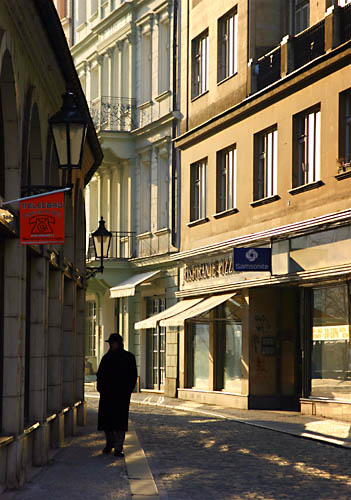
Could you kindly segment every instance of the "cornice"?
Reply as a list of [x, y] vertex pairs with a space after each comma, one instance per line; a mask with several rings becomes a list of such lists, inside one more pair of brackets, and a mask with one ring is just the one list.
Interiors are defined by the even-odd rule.
[[231, 250], [232, 248], [263, 241], [267, 242], [273, 239], [277, 240], [289, 237], [294, 237], [310, 233], [316, 230], [320, 231], [324, 229], [329, 229], [333, 226], [350, 224], [351, 216], [351, 209], [329, 214], [289, 224], [242, 236], [235, 237], [224, 241], [180, 252], [170, 258], [172, 259], [179, 260], [217, 253], [225, 252]]

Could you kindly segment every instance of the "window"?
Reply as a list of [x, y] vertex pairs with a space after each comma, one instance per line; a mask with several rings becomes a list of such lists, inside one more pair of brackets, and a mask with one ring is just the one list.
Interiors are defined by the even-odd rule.
[[350, 166], [351, 158], [351, 90], [349, 89], [339, 95], [339, 161], [341, 167], [346, 164]]
[[86, 347], [86, 351], [85, 356], [97, 356], [96, 347], [96, 324], [97, 319], [96, 302], [95, 300], [88, 300], [87, 303], [86, 331], [87, 338]]
[[191, 165], [190, 180], [191, 203], [190, 220], [194, 221], [206, 218], [206, 180], [207, 158], [196, 163]]
[[318, 181], [320, 178], [320, 107], [298, 114], [294, 118], [294, 150], [293, 187], [303, 186], [303, 185]]
[[232, 10], [218, 21], [218, 83], [226, 78], [231, 76], [237, 72], [237, 39], [238, 23], [237, 18], [238, 18], [236, 10]]
[[168, 149], [164, 148], [159, 150], [158, 159], [158, 178], [157, 189], [158, 187], [157, 196], [157, 229], [163, 229], [169, 227], [169, 163]]
[[255, 135], [255, 155], [254, 178], [254, 200], [259, 200], [263, 198], [271, 197], [277, 194], [277, 127], [275, 126], [265, 131]]
[[218, 213], [235, 208], [236, 204], [236, 147], [231, 147], [217, 152], [217, 184], [216, 188], [217, 192], [217, 198], [216, 211]]
[[158, 93], [160, 94], [168, 90], [169, 90], [170, 63], [170, 50], [169, 27], [169, 22], [161, 22], [159, 25], [159, 53], [158, 58], [159, 62], [158, 81]]
[[192, 76], [193, 74], [192, 83], [192, 97], [194, 98], [200, 95], [208, 90], [209, 86], [209, 40], [208, 31], [207, 31], [192, 41]]
[[295, 28], [294, 30], [295, 34], [296, 34], [308, 28], [309, 24], [309, 0], [294, 0], [294, 24]]
[[[159, 390], [164, 388], [165, 380], [165, 373], [166, 337], [166, 328], [158, 326], [147, 330], [147, 379], [146, 383], [148, 388]], [[164, 298], [152, 297], [147, 297], [147, 316], [151, 316], [165, 310], [166, 306]]]
[[141, 64], [141, 103], [149, 102], [151, 98], [151, 69], [152, 63], [151, 44], [151, 40], [150, 31], [142, 35], [141, 42], [142, 57]]

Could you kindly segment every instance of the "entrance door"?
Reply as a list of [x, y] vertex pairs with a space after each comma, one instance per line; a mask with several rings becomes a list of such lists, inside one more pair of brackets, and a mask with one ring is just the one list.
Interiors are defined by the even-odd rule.
[[301, 395], [301, 360], [300, 347], [299, 292], [299, 288], [281, 288], [277, 297], [278, 305], [278, 321], [277, 362], [277, 391], [281, 404], [281, 409], [299, 409], [299, 398]]
[[[166, 336], [166, 328], [158, 326], [154, 328], [146, 330], [147, 338], [147, 387], [151, 389], [160, 390], [164, 390], [165, 378]], [[153, 315], [165, 310], [165, 299], [153, 297], [147, 299], [147, 316]]]

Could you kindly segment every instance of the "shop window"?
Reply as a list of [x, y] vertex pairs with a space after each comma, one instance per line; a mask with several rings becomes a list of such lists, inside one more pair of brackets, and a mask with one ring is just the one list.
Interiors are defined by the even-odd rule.
[[3, 374], [4, 346], [4, 278], [4, 243], [0, 241], [0, 435], [2, 431], [2, 412], [3, 390], [3, 384], [4, 378]]
[[[5, 195], [5, 159], [4, 138], [4, 129], [2, 111], [2, 106], [0, 106], [0, 196], [4, 197]], [[1, 101], [1, 94], [0, 96], [0, 103]]]
[[206, 92], [209, 88], [209, 39], [208, 30], [207, 30], [198, 37], [192, 41], [192, 99]]
[[[166, 352], [166, 328], [157, 325], [157, 328], [146, 329], [147, 349], [147, 358], [146, 362], [147, 374], [147, 379], [146, 381], [148, 389], [163, 390], [165, 382]], [[147, 317], [152, 316], [166, 309], [165, 298], [149, 297], [146, 304], [147, 308]]]
[[216, 185], [217, 191], [217, 196], [216, 209], [217, 213], [235, 208], [236, 204], [236, 147], [233, 146], [217, 153], [217, 181]]
[[218, 82], [219, 82], [237, 73], [237, 53], [238, 21], [238, 17], [236, 9], [229, 12], [218, 21]]
[[[242, 345], [242, 299], [240, 295], [236, 295], [223, 304], [208, 312], [186, 322], [187, 360], [187, 387], [205, 390], [215, 390], [241, 394], [241, 367]], [[210, 387], [210, 382], [213, 378], [213, 387]]]
[[294, 138], [293, 180], [293, 188], [298, 187], [321, 180], [320, 179], [320, 106], [319, 106], [294, 116], [293, 130]]
[[351, 167], [351, 91], [349, 88], [348, 90], [339, 94], [339, 166], [341, 170], [350, 169]]
[[311, 396], [332, 399], [351, 400], [351, 363], [349, 293], [348, 285], [320, 288], [314, 288], [312, 292], [312, 335], [311, 368]]
[[190, 166], [190, 207], [190, 221], [194, 221], [206, 218], [206, 181], [207, 159], [204, 159], [200, 161], [195, 163]]
[[268, 130], [255, 134], [254, 141], [255, 153], [254, 176], [254, 201], [259, 200], [263, 198], [272, 197], [277, 194], [277, 138], [278, 134], [276, 125]]

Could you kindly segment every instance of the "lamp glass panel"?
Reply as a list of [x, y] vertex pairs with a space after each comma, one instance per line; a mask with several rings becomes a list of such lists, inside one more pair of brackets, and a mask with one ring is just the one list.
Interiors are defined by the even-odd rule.
[[96, 257], [99, 258], [103, 257], [106, 258], [108, 257], [108, 253], [110, 242], [110, 237], [109, 235], [105, 236], [99, 236], [101, 235], [97, 236], [94, 236], [94, 240], [96, 252]]
[[69, 127], [70, 133], [71, 158], [71, 166], [79, 166], [80, 159], [82, 147], [82, 143], [84, 138], [85, 126], [81, 124], [70, 123]]
[[66, 124], [53, 124], [52, 127], [56, 148], [58, 156], [59, 164], [61, 166], [66, 166], [68, 163], [67, 139], [66, 130]]

